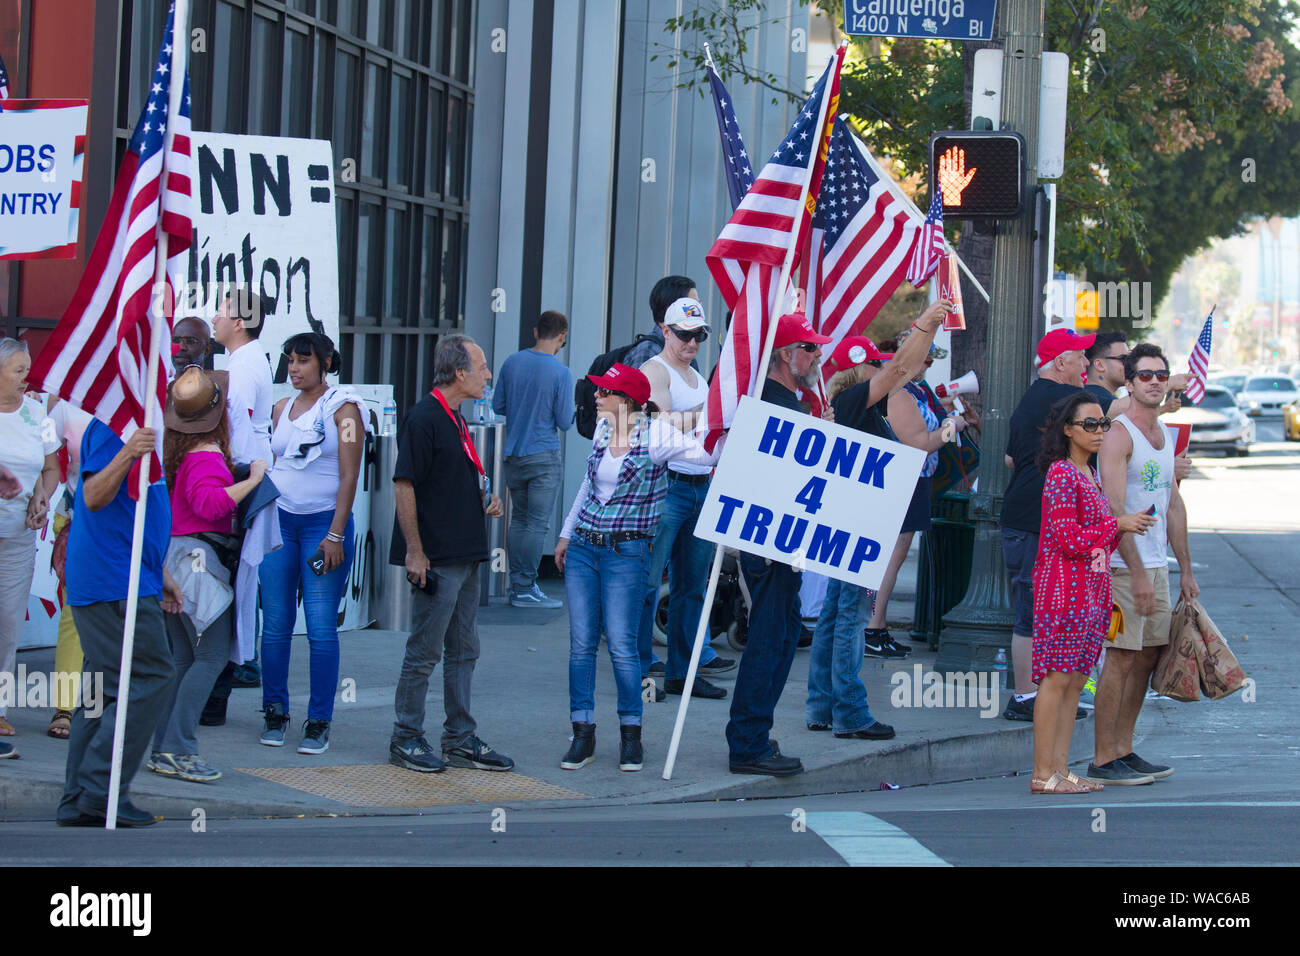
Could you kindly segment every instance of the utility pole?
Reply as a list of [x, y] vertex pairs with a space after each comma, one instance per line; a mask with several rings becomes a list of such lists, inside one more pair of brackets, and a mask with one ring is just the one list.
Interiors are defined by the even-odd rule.
[[986, 400], [982, 434], [983, 442], [978, 493], [971, 496], [970, 517], [976, 525], [970, 585], [962, 602], [945, 616], [936, 668], [940, 671], [992, 670], [998, 648], [1005, 649], [1009, 677], [1012, 673], [1010, 639], [1014, 619], [1004, 561], [999, 521], [1003, 498], [1011, 473], [1003, 463], [1011, 414], [1031, 381], [1033, 347], [1044, 331], [1036, 326], [1036, 297], [1044, 293], [1033, 287], [1033, 231], [1043, 39], [1044, 0], [1002, 0], [1003, 69], [1000, 129], [1019, 131], [1025, 139], [1025, 207], [1017, 219], [997, 221], [992, 264], [986, 378], [981, 380], [981, 391]]

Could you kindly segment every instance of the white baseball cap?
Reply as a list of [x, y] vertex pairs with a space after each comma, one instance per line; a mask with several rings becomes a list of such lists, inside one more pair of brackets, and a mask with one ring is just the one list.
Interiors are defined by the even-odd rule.
[[665, 311], [664, 324], [678, 328], [684, 331], [691, 331], [703, 328], [708, 332], [709, 328], [702, 305], [698, 300], [690, 297], [683, 297], [674, 301]]

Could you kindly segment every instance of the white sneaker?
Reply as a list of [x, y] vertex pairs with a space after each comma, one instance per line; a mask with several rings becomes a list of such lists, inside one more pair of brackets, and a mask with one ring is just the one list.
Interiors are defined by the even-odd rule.
[[513, 592], [510, 599], [511, 606], [518, 608], [535, 608], [554, 609], [564, 607], [562, 602], [546, 595], [536, 583], [530, 590], [521, 592]]

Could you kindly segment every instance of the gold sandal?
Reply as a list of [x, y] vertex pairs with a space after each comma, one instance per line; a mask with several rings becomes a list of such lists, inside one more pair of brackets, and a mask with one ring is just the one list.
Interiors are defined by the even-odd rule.
[[1065, 779], [1074, 784], [1082, 786], [1089, 792], [1093, 792], [1100, 791], [1105, 789], [1105, 785], [1101, 783], [1092, 781], [1086, 778], [1082, 778], [1076, 775], [1072, 772], [1066, 771]]
[[1030, 785], [1030, 794], [1050, 794], [1061, 793], [1068, 794], [1087, 793], [1087, 789], [1073, 789], [1076, 785], [1072, 784], [1067, 777], [1055, 771], [1047, 781], [1031, 778]]

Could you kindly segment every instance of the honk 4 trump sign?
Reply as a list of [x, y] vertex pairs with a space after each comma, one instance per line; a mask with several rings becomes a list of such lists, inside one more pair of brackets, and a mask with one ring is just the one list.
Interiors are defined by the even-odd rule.
[[878, 588], [925, 458], [919, 450], [745, 396], [739, 407], [694, 534], [701, 538], [868, 588]]

